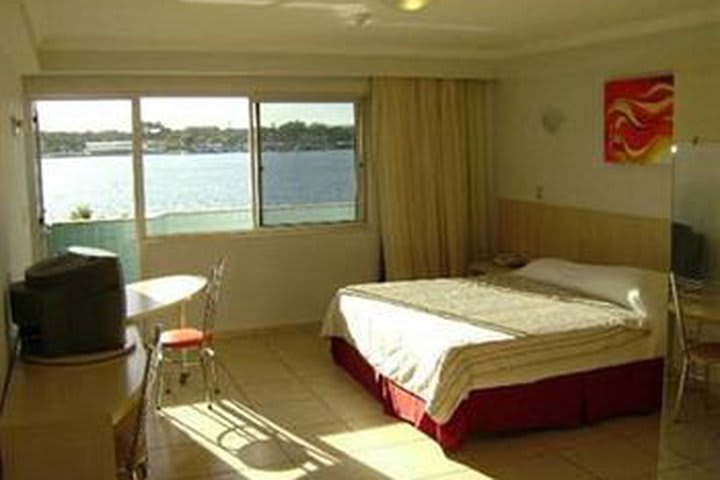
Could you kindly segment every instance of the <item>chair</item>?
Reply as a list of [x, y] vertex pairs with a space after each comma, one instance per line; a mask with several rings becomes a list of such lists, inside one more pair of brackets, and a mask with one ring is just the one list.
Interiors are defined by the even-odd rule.
[[[202, 317], [202, 324], [200, 329], [192, 327], [166, 330], [160, 335], [160, 348], [158, 366], [158, 381], [156, 406], [160, 409], [162, 405], [163, 383], [162, 373], [164, 364], [170, 362], [177, 363], [178, 361], [167, 358], [167, 353], [172, 352], [182, 355], [191, 351], [197, 354], [199, 362], [187, 363], [184, 358], [180, 361], [183, 365], [199, 365], [202, 371], [206, 401], [211, 409], [218, 392], [215, 361], [215, 352], [213, 348], [214, 327], [222, 280], [224, 273], [226, 261], [223, 257], [211, 270], [204, 292], [204, 303]], [[181, 375], [181, 384], [185, 376]]]
[[693, 342], [689, 341], [683, 315], [682, 305], [680, 299], [675, 274], [670, 272], [670, 287], [679, 340], [682, 359], [682, 364], [678, 388], [676, 393], [673, 416], [673, 421], [678, 421], [685, 389], [690, 371], [694, 367], [700, 367], [704, 369], [703, 375], [705, 383], [706, 401], [707, 405], [710, 388], [710, 366], [720, 363], [720, 342]]
[[[160, 342], [161, 328], [158, 324], [155, 328], [152, 344], [147, 346], [147, 353], [141, 386], [141, 395], [138, 408], [134, 415], [129, 415], [118, 427], [115, 442], [118, 473], [118, 479], [125, 480], [140, 480], [148, 478], [146, 432], [145, 428], [148, 409], [148, 404], [150, 397], [149, 392], [154, 382]], [[129, 426], [129, 443], [126, 434]]]

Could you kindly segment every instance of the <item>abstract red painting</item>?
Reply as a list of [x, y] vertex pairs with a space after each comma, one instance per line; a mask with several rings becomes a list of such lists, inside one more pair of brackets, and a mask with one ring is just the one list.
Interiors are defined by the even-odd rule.
[[609, 163], [628, 164], [654, 164], [670, 162], [673, 131], [674, 93], [674, 78], [671, 74], [654, 77], [618, 80], [605, 83], [605, 161]]

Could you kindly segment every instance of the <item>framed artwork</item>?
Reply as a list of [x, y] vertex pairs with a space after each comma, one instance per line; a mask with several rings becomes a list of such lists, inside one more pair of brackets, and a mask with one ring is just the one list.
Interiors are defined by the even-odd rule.
[[674, 78], [672, 74], [659, 76], [609, 81], [605, 85], [604, 109], [605, 117], [605, 162], [616, 164], [635, 164], [646, 165], [670, 163], [673, 132], [674, 94]]

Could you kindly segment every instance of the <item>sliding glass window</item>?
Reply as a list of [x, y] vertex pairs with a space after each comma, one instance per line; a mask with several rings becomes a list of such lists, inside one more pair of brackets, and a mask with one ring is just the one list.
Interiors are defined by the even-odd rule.
[[358, 166], [356, 151], [355, 104], [351, 103], [265, 103], [256, 105], [259, 137], [260, 183], [260, 223], [264, 226], [272, 226], [319, 223], [349, 222], [358, 220]]
[[251, 230], [266, 227], [353, 222], [359, 219], [360, 177], [356, 149], [356, 115], [354, 102], [331, 103], [323, 102], [253, 102], [243, 97], [144, 97], [139, 100], [142, 158], [143, 193], [146, 234], [150, 236]]
[[38, 125], [38, 203], [42, 212], [40, 220], [45, 226], [42, 230], [45, 247], [50, 255], [64, 253], [70, 246], [79, 245], [100, 248], [115, 252], [120, 256], [126, 281], [138, 278], [137, 238], [133, 189], [134, 182], [132, 154], [133, 135], [132, 124], [132, 100], [126, 99], [68, 99], [38, 100], [34, 102]]
[[175, 98], [164, 97], [160, 98], [142, 98], [140, 102], [141, 117], [146, 229], [147, 235], [159, 235], [250, 230], [254, 226], [251, 189], [252, 179], [248, 139], [250, 110], [248, 98], [235, 97]]

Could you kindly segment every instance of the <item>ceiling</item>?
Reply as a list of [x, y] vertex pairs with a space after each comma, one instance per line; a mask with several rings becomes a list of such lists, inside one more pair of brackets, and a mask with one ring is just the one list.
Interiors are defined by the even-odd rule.
[[405, 13], [390, 8], [380, 0], [23, 0], [37, 45], [41, 51], [205, 51], [446, 57], [457, 58], [491, 58], [558, 49], [570, 46], [720, 22], [720, 9], [716, 0], [436, 0], [420, 13]]

